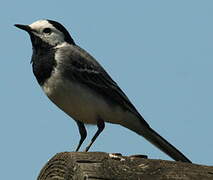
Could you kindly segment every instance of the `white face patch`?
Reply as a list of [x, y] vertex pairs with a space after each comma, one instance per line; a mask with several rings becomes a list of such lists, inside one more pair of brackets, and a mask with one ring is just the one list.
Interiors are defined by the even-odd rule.
[[[53, 25], [46, 20], [39, 20], [29, 25], [33, 30], [35, 30], [36, 31], [32, 33], [36, 36], [39, 36], [42, 40], [51, 45], [54, 46], [58, 45], [66, 41], [64, 39], [64, 34], [60, 31], [56, 29]], [[51, 33], [46, 33], [42, 32], [47, 28], [51, 29]]]
[[37, 30], [45, 28], [53, 28], [53, 26], [46, 20], [39, 20], [35, 22], [31, 23], [33, 24], [28, 25], [33, 29]]

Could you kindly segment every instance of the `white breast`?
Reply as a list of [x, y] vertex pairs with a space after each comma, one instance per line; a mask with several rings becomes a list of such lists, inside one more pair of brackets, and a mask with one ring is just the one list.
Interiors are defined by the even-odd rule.
[[42, 88], [51, 101], [57, 105], [61, 109], [75, 120], [78, 120], [90, 124], [97, 124], [97, 118], [100, 117], [105, 121], [119, 124], [124, 119], [125, 113], [120, 107], [115, 105], [111, 106], [102, 96], [97, 94], [90, 89], [85, 86], [69, 80], [64, 79], [56, 69], [52, 74], [52, 75], [45, 83]]

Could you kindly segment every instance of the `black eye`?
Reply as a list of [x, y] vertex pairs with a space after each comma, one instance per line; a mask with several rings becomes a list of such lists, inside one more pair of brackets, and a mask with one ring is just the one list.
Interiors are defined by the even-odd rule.
[[43, 33], [50, 34], [51, 33], [51, 29], [49, 28], [45, 28], [43, 31]]

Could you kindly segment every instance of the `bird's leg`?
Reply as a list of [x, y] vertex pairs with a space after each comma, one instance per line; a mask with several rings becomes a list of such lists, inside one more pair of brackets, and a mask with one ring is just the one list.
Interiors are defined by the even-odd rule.
[[78, 145], [76, 149], [76, 153], [78, 151], [81, 146], [87, 135], [87, 133], [86, 129], [84, 125], [85, 124], [79, 121], [76, 121], [78, 126], [80, 135], [81, 137]]
[[99, 118], [97, 121], [97, 125], [98, 129], [92, 139], [90, 143], [86, 148], [84, 151], [85, 152], [87, 152], [96, 139], [103, 130], [105, 128], [105, 124], [103, 120]]

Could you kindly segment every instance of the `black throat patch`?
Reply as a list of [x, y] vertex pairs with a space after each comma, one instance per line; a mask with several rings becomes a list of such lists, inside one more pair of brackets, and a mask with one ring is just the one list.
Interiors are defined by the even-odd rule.
[[31, 39], [33, 48], [33, 53], [31, 61], [33, 70], [33, 72], [39, 84], [42, 86], [49, 77], [51, 76], [52, 72], [56, 66], [55, 55], [55, 51], [56, 51], [52, 46], [47, 43], [46, 43], [43, 41], [38, 37], [31, 35]]

